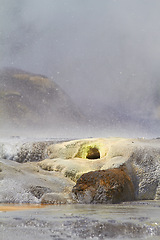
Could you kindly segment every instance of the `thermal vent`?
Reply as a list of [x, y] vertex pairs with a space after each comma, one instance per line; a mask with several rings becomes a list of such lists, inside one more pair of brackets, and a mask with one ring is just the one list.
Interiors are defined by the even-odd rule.
[[86, 157], [88, 159], [99, 159], [100, 157], [100, 153], [98, 149], [99, 148], [93, 147], [94, 148], [91, 147], [88, 151]]

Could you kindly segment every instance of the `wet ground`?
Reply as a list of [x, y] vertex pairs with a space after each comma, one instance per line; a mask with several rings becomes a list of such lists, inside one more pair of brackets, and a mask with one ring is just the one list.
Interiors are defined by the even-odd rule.
[[[74, 205], [68, 205], [44, 206], [44, 208], [25, 208], [19, 207], [16, 209], [11, 205], [6, 205], [7, 209], [6, 210], [0, 206], [0, 230], [1, 240], [28, 240], [45, 239], [49, 240], [80, 239], [139, 239], [156, 240], [160, 239], [160, 201], [140, 201], [136, 202], [109, 205], [84, 205], [80, 204]], [[13, 210], [15, 211], [8, 211]]]

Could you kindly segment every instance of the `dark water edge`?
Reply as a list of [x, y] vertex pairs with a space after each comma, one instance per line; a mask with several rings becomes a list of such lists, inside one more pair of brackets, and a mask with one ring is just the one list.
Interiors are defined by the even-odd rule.
[[149, 240], [151, 239], [156, 240], [160, 239], [160, 201], [140, 201], [136, 202], [129, 202], [120, 204], [108, 205], [102, 205], [98, 204], [94, 205], [82, 205], [84, 204], [47, 206], [40, 209], [32, 209], [19, 211], [5, 212], [0, 212], [0, 226], [1, 240], [9, 240], [13, 239], [20, 240], [46, 239], [49, 240], [80, 239], [94, 239], [92, 240], [101, 239], [145, 239]]

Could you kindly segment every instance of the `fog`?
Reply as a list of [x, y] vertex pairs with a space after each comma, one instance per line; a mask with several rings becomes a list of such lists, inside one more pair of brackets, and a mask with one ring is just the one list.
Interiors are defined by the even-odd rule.
[[139, 129], [143, 129], [143, 134], [147, 133], [155, 135], [160, 134], [158, 127], [159, 121], [156, 110], [160, 103], [158, 88], [160, 88], [159, 78], [160, 70], [159, 66], [160, 58], [160, 17], [159, 13], [160, 7], [160, 1], [158, 0], [88, 0], [85, 1], [79, 0], [0, 0], [0, 14], [1, 18], [0, 25], [0, 67], [14, 67], [35, 73], [44, 74], [52, 79], [61, 86], [64, 90], [87, 116], [93, 122], [100, 122], [109, 128], [111, 125], [126, 128], [130, 128], [130, 131], [138, 134]]

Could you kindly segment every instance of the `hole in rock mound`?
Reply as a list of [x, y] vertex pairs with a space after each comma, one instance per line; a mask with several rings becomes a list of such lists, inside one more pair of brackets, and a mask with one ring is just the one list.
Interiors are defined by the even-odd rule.
[[92, 148], [90, 148], [87, 153], [86, 158], [89, 159], [99, 159], [100, 157], [100, 153], [98, 149], [99, 148], [94, 147]]

